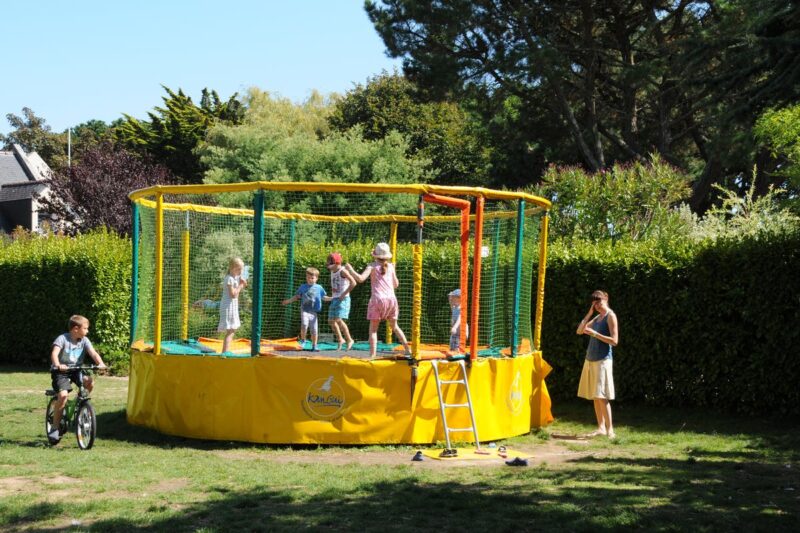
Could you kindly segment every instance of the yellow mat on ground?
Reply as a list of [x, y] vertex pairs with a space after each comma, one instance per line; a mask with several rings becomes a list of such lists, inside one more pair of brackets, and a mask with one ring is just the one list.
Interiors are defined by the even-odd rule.
[[444, 449], [427, 449], [421, 450], [424, 456], [434, 459], [447, 461], [456, 460], [512, 460], [518, 457], [522, 459], [529, 459], [534, 456], [532, 454], [521, 452], [506, 448], [505, 451], [500, 451], [500, 448], [482, 448], [481, 451], [489, 453], [476, 453], [476, 448], [471, 447], [469, 448], [456, 448], [458, 452], [457, 456], [453, 457], [439, 457]]

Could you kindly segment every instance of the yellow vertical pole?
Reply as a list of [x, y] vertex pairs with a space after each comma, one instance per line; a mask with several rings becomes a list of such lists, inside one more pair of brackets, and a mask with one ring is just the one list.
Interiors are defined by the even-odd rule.
[[[391, 223], [389, 246], [396, 267], [397, 261], [397, 231], [398, 227], [396, 222]], [[386, 343], [391, 345], [392, 341], [392, 331], [391, 327], [387, 321], [386, 324]]]
[[190, 244], [189, 221], [189, 211], [185, 213], [186, 219], [185, 229], [182, 235], [182, 291], [181, 298], [182, 320], [181, 338], [185, 341], [189, 339], [188, 332], [189, 302], [189, 256]]
[[536, 312], [533, 343], [535, 351], [540, 351], [541, 331], [543, 311], [546, 267], [549, 212], [545, 210], [545, 214], [542, 218], [540, 232], [539, 255], [536, 301]]
[[413, 250], [413, 293], [411, 347], [412, 355], [414, 359], [418, 358], [420, 345], [421, 329], [422, 299], [422, 259], [423, 257], [421, 244], [414, 244], [412, 248]]
[[155, 252], [155, 314], [154, 337], [154, 353], [159, 354], [161, 350], [162, 312], [163, 267], [163, 232], [164, 228], [163, 211], [163, 193], [157, 192], [156, 197]]

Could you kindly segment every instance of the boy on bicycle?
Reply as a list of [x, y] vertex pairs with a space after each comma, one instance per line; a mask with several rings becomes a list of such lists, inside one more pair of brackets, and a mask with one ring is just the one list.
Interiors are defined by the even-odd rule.
[[87, 391], [91, 392], [93, 385], [92, 376], [84, 375], [81, 370], [69, 368], [81, 365], [87, 352], [100, 369], [106, 368], [104, 362], [87, 337], [89, 329], [89, 320], [81, 315], [74, 315], [70, 317], [68, 325], [69, 331], [56, 338], [52, 344], [51, 359], [51, 370], [52, 388], [58, 395], [53, 418], [52, 431], [48, 434], [48, 438], [52, 444], [57, 444], [60, 440], [61, 436], [58, 430], [63, 412], [72, 383], [79, 385], [82, 381]]

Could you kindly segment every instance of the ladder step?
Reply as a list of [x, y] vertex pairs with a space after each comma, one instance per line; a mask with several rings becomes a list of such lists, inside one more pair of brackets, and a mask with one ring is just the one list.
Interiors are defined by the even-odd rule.
[[469, 407], [469, 405], [468, 403], [458, 404], [448, 404], [446, 403], [442, 405], [446, 408], [462, 408]]
[[466, 385], [466, 382], [463, 380], [441, 380], [440, 383], [443, 384], [462, 384]]
[[473, 432], [475, 428], [469, 427], [467, 428], [448, 428], [447, 431], [452, 432]]

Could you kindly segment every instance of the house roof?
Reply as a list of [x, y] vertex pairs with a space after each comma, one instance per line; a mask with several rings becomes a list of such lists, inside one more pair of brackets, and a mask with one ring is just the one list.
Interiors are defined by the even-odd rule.
[[50, 170], [48, 166], [36, 152], [27, 153], [15, 143], [10, 151], [0, 151], [0, 202], [31, 198], [33, 193], [44, 187], [44, 180], [49, 176]]
[[19, 162], [14, 152], [12, 151], [0, 151], [0, 186], [7, 184], [29, 181], [30, 179], [23, 166]]
[[41, 192], [46, 186], [42, 181], [30, 181], [28, 182], [10, 184], [3, 184], [0, 188], [0, 202], [20, 200], [27, 199], [33, 197], [35, 193]]

